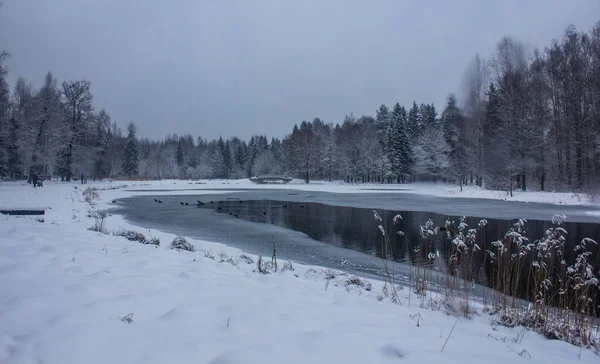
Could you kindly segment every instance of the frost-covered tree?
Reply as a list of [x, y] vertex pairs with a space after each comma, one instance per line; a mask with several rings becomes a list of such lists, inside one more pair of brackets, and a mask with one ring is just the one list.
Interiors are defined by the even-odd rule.
[[527, 190], [527, 176], [530, 170], [531, 154], [532, 150], [531, 139], [534, 134], [534, 125], [528, 117], [529, 99], [528, 70], [526, 53], [523, 44], [510, 38], [505, 38], [498, 43], [496, 54], [492, 63], [492, 68], [494, 72], [494, 79], [498, 88], [499, 106], [499, 118], [501, 119], [503, 144], [506, 150], [499, 152], [506, 157], [502, 160], [507, 167], [505, 173], [508, 173], [509, 183], [508, 188], [509, 192], [513, 190], [513, 181], [523, 190]]
[[467, 160], [466, 165], [470, 175], [470, 182], [473, 183], [473, 177], [475, 177], [475, 184], [481, 187], [483, 181], [484, 149], [486, 142], [486, 134], [484, 133], [486, 98], [486, 93], [489, 82], [489, 76], [488, 63], [477, 55], [468, 67], [463, 78], [463, 86], [464, 100], [463, 105], [465, 126], [463, 139], [465, 143], [465, 151]]
[[407, 126], [407, 130], [408, 136], [412, 144], [416, 142], [416, 141], [421, 135], [423, 131], [423, 123], [422, 123], [420, 110], [415, 100], [412, 106], [408, 113]]
[[421, 104], [419, 108], [420, 110], [421, 120], [423, 124], [424, 127], [438, 122], [438, 115], [435, 106], [432, 104]]
[[136, 126], [131, 122], [128, 126], [128, 136], [127, 136], [123, 155], [122, 170], [124, 175], [130, 178], [138, 175], [139, 154], [136, 136]]
[[448, 176], [449, 164], [448, 156], [450, 150], [442, 132], [436, 125], [428, 125], [425, 129], [415, 144], [414, 148], [415, 164], [412, 172], [421, 180], [427, 180], [436, 181], [444, 179]]

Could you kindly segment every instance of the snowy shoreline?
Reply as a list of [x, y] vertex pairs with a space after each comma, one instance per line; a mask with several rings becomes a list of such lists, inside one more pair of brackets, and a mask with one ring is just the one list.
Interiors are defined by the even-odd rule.
[[[157, 248], [86, 230], [95, 223], [89, 212], [109, 208], [112, 200], [151, 192], [132, 192], [124, 189], [150, 190], [159, 187], [176, 190], [160, 194], [198, 193], [191, 188], [265, 188], [237, 181], [198, 184], [185, 182], [164, 181], [160, 183], [126, 182], [75, 184], [49, 183], [41, 189], [33, 189], [30, 185], [0, 183], [0, 204], [48, 208], [42, 224], [37, 216], [27, 217], [0, 216], [0, 290], [4, 293], [0, 302], [0, 363], [25, 363], [38, 361], [46, 363], [163, 362], [209, 362], [213, 363], [288, 362], [392, 362], [405, 357], [414, 362], [431, 361], [449, 363], [477, 360], [500, 363], [520, 357], [524, 349], [534, 362], [555, 360], [597, 362], [598, 356], [586, 348], [578, 360], [579, 348], [563, 342], [548, 340], [529, 330], [521, 342], [512, 342], [522, 329], [492, 326], [490, 315], [478, 313], [471, 320], [460, 318], [444, 352], [439, 352], [457, 318], [443, 312], [420, 308], [414, 302], [409, 306], [406, 301], [407, 289], [399, 292], [403, 306], [394, 305], [387, 298], [380, 302], [382, 282], [373, 281], [371, 290], [347, 283], [349, 276], [339, 275], [331, 280], [325, 280], [326, 272], [322, 268], [293, 264], [294, 270], [264, 275], [254, 272], [257, 264], [247, 264], [240, 256], [242, 251], [214, 242], [190, 240], [199, 250], [195, 253], [174, 251], [166, 248], [175, 235], [129, 224], [119, 214], [108, 217], [106, 227], [109, 231], [131, 229], [160, 239], [161, 245]], [[335, 184], [293, 185], [266, 187], [268, 188], [311, 189], [367, 193], [362, 186], [343, 188]], [[99, 195], [93, 207], [84, 201], [83, 189], [97, 186]], [[128, 324], [120, 319], [133, 312], [133, 322]], [[221, 193], [204, 189], [203, 193]]]

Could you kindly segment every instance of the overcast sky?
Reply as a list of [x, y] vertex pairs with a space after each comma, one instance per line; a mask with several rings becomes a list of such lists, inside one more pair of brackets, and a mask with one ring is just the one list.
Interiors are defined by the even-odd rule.
[[104, 0], [3, 0], [4, 5], [0, 12], [0, 48], [10, 52], [9, 79], [13, 85], [19, 75], [40, 86], [47, 71], [51, 70], [59, 80], [87, 79], [91, 81], [96, 109], [104, 108], [121, 126], [131, 121], [137, 124], [140, 135], [159, 139], [170, 133], [190, 133], [195, 137], [239, 136], [245, 138], [257, 133], [280, 137], [291, 131], [293, 124], [318, 117], [328, 122], [339, 122], [348, 113], [373, 115], [379, 104], [434, 102], [440, 111], [449, 92], [459, 92], [461, 78], [467, 65], [476, 53], [488, 58], [500, 37], [508, 35], [519, 39], [531, 47], [549, 45], [552, 39], [560, 38], [566, 26], [573, 23], [579, 30], [588, 31], [600, 18], [600, 0], [457, 1], [350, 1], [304, 0], [300, 1]]

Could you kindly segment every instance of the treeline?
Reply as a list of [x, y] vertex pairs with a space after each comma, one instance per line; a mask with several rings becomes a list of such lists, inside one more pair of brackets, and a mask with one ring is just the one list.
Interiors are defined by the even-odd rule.
[[131, 123], [124, 133], [104, 110], [95, 111], [89, 81], [68, 81], [61, 84], [48, 72], [41, 89], [36, 90], [29, 81], [20, 78], [11, 92], [7, 83], [6, 52], [0, 54], [0, 177], [16, 179], [35, 174], [69, 180], [81, 174], [91, 178], [242, 178], [254, 175], [285, 174], [307, 180], [344, 180], [348, 182], [369, 182], [452, 181], [462, 185], [468, 183], [511, 191], [516, 188], [529, 189], [581, 190], [595, 187], [600, 179], [600, 22], [588, 33], [578, 32], [571, 26], [567, 28], [563, 37], [544, 49], [528, 52], [522, 43], [506, 37], [498, 43], [496, 52], [487, 60], [476, 56], [467, 69], [459, 96], [451, 95], [440, 114], [432, 103], [381, 105], [372, 116], [347, 115], [341, 123], [326, 123], [318, 118], [295, 125], [290, 134], [281, 139], [257, 135], [246, 141], [237, 138], [210, 140], [184, 135], [171, 135], [160, 141], [136, 138], [136, 127]]

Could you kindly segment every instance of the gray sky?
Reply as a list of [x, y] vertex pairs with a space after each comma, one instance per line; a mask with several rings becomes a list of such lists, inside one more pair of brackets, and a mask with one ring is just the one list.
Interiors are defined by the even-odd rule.
[[47, 71], [51, 70], [59, 80], [90, 79], [96, 108], [104, 108], [122, 126], [131, 121], [137, 124], [140, 135], [159, 139], [168, 134], [189, 132], [195, 137], [239, 136], [245, 139], [254, 133], [281, 137], [290, 131], [294, 123], [318, 117], [328, 122], [341, 121], [346, 113], [373, 115], [380, 104], [434, 102], [440, 112], [447, 94], [459, 91], [461, 78], [467, 65], [476, 52], [486, 58], [493, 53], [496, 42], [506, 35], [513, 36], [531, 46], [545, 47], [570, 24], [587, 32], [600, 18], [600, 0], [409, 1], [349, 1], [305, 0], [301, 1], [105, 0], [5, 0], [0, 13], [0, 48], [9, 51], [12, 57], [8, 62], [11, 85], [19, 75], [40, 86]]

